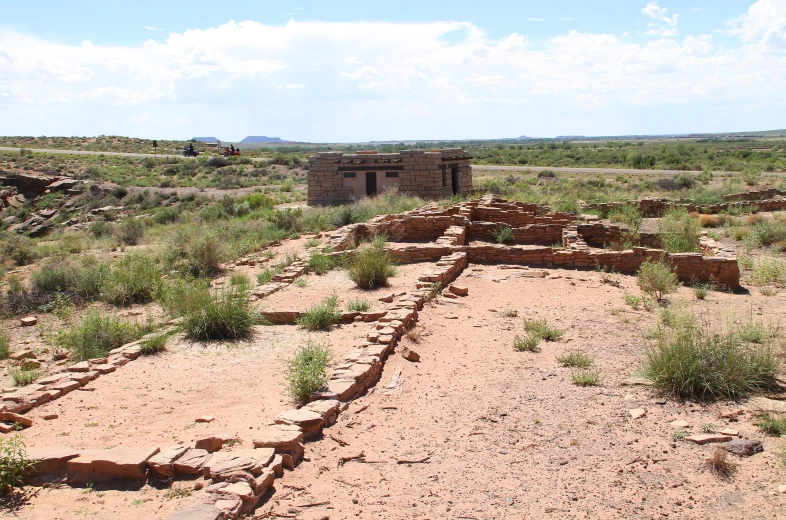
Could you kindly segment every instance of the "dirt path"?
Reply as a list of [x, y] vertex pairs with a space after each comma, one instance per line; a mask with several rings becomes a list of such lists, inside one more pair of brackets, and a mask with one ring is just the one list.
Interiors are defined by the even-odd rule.
[[[739, 406], [704, 406], [661, 399], [645, 387], [620, 386], [635, 371], [643, 349], [641, 333], [654, 319], [648, 312], [620, 311], [624, 290], [636, 292], [634, 279], [625, 276], [622, 289], [600, 284], [596, 272], [548, 271], [559, 279], [521, 278], [514, 272], [487, 267], [481, 272], [465, 272], [458, 282], [469, 287], [470, 297], [426, 307], [421, 313], [422, 342], [407, 344], [421, 354], [421, 363], [413, 364], [393, 354], [375, 391], [353, 405], [325, 439], [309, 446], [310, 460], [284, 478], [270, 502], [260, 509], [278, 515], [290, 514], [304, 520], [358, 518], [390, 519], [599, 518], [771, 518], [786, 515], [784, 495], [774, 496], [775, 483], [784, 483], [779, 441], [764, 437], [765, 453], [740, 461], [733, 482], [714, 477], [703, 464], [715, 448], [673, 441], [671, 422], [680, 418], [690, 422], [689, 432], [698, 433], [702, 424], [727, 425], [717, 412]], [[515, 334], [523, 334], [522, 317], [543, 317], [568, 331], [559, 343], [543, 343], [540, 353], [515, 352], [511, 345]], [[594, 356], [603, 378], [602, 386], [583, 388], [571, 384], [571, 369], [559, 367], [554, 356], [577, 347]], [[704, 306], [711, 312], [730, 307], [743, 317], [753, 300], [715, 292]], [[747, 418], [731, 425], [747, 437], [763, 438]], [[774, 319], [784, 318], [785, 299], [768, 300]], [[390, 393], [383, 389], [400, 370], [403, 384]], [[520, 317], [505, 318], [489, 309], [516, 308]], [[646, 417], [633, 421], [628, 410], [641, 407], [648, 411]], [[365, 462], [339, 460], [363, 453]], [[682, 289], [680, 297], [690, 298], [690, 290]]]

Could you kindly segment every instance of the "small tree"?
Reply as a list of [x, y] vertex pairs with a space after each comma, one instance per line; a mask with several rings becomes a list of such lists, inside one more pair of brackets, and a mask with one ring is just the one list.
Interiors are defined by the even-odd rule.
[[637, 281], [639, 286], [642, 291], [654, 297], [657, 301], [661, 301], [664, 295], [675, 292], [680, 284], [676, 275], [672, 268], [661, 261], [654, 262], [647, 260], [640, 267], [637, 273]]

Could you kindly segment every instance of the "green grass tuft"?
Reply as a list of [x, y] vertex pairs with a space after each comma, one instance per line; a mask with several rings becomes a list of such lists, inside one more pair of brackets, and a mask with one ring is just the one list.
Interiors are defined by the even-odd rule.
[[69, 330], [60, 331], [56, 337], [56, 344], [71, 351], [74, 358], [80, 361], [96, 358], [103, 357], [111, 350], [138, 339], [146, 332], [139, 325], [125, 322], [111, 315], [104, 316], [97, 310], [93, 309], [87, 313], [81, 323], [74, 325]]
[[564, 336], [565, 331], [556, 327], [550, 326], [545, 318], [538, 320], [525, 320], [524, 325], [525, 325], [525, 329], [530, 335], [538, 337], [546, 341], [554, 342], [559, 340]]
[[572, 383], [578, 386], [599, 386], [601, 382], [600, 372], [596, 369], [584, 369], [576, 371], [571, 374], [571, 379]]
[[371, 289], [386, 286], [389, 278], [395, 275], [395, 270], [390, 253], [380, 248], [375, 247], [371, 247], [357, 251], [349, 263], [348, 269], [348, 273], [353, 282], [359, 287], [365, 289]]
[[200, 341], [221, 340], [233, 340], [251, 337], [253, 324], [258, 321], [257, 317], [252, 311], [247, 291], [237, 286], [214, 290], [201, 283], [193, 284], [184, 283], [174, 288], [166, 302], [171, 314], [181, 319], [180, 326], [188, 339]]
[[338, 308], [338, 297], [334, 294], [308, 310], [296, 321], [299, 325], [308, 330], [328, 330], [341, 319], [341, 313]]
[[590, 366], [594, 362], [594, 358], [578, 350], [573, 350], [556, 357], [557, 361], [563, 366], [571, 367], [584, 368]]
[[295, 402], [302, 404], [308, 403], [312, 394], [323, 388], [328, 382], [327, 368], [332, 355], [328, 344], [320, 344], [309, 341], [306, 346], [301, 346], [287, 363], [286, 379], [288, 383], [288, 393]]
[[768, 413], [759, 416], [754, 424], [758, 427], [765, 433], [769, 435], [780, 437], [786, 434], [786, 417], [773, 415]]
[[353, 299], [355, 300], [350, 300], [347, 304], [347, 310], [351, 312], [366, 312], [370, 310], [372, 306], [371, 302], [367, 300], [359, 298]]
[[513, 344], [515, 350], [522, 352], [524, 351], [535, 352], [539, 350], [538, 346], [541, 340], [539, 336], [533, 334], [529, 334], [523, 337], [523, 338], [517, 335], [515, 336]]

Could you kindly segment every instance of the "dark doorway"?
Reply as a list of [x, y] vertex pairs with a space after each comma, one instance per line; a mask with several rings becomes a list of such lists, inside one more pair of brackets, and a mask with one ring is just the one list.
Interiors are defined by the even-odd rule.
[[376, 172], [366, 172], [366, 194], [369, 196], [375, 196], [377, 193], [377, 177]]
[[451, 169], [452, 185], [452, 193], [455, 195], [459, 193], [460, 192], [459, 183], [458, 172], [458, 168], [456, 167], [452, 167]]

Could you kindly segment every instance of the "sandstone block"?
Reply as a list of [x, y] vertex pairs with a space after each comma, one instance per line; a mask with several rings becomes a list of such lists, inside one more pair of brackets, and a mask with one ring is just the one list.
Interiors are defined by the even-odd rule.
[[188, 449], [186, 452], [173, 462], [174, 472], [189, 475], [198, 475], [202, 473], [205, 463], [209, 461], [211, 456], [206, 450], [200, 449]]
[[33, 425], [33, 421], [28, 417], [10, 412], [4, 411], [0, 413], [0, 421], [7, 421], [13, 423], [17, 423], [25, 427], [29, 427]]
[[737, 439], [724, 443], [723, 446], [730, 452], [740, 456], [751, 456], [764, 450], [761, 440]]
[[90, 370], [90, 366], [88, 362], [87, 361], [83, 361], [75, 364], [68, 368], [68, 371], [73, 372], [87, 372]]
[[209, 435], [199, 439], [195, 442], [195, 449], [204, 450], [210, 453], [220, 450], [223, 446], [225, 441], [222, 437], [211, 435]]
[[33, 316], [28, 316], [30, 317], [24, 317], [20, 319], [20, 325], [24, 327], [35, 326], [38, 322], [37, 323], [37, 318]]
[[170, 515], [168, 520], [223, 520], [225, 517], [221, 510], [213, 505], [207, 504], [193, 504], [177, 511], [171, 515]]
[[167, 446], [147, 461], [148, 466], [158, 475], [166, 478], [174, 476], [174, 462], [190, 449], [181, 445]]
[[420, 356], [418, 353], [406, 346], [403, 346], [400, 351], [402, 356], [409, 361], [416, 362], [420, 360]]
[[116, 366], [109, 364], [98, 364], [92, 366], [92, 369], [100, 374], [105, 374], [116, 371]]
[[79, 456], [79, 451], [66, 447], [33, 447], [27, 449], [27, 456], [34, 464], [31, 473], [34, 475], [45, 475], [57, 473], [65, 469], [67, 461], [75, 458]]
[[106, 450], [98, 450], [86, 455], [81, 455], [67, 462], [67, 468], [69, 481], [84, 482], [117, 478], [128, 479], [145, 479], [147, 470], [146, 465], [147, 460], [159, 452], [159, 448], [142, 448], [116, 447]]
[[254, 435], [253, 444], [255, 448], [273, 448], [276, 453], [287, 453], [293, 451], [297, 451], [298, 447], [303, 440], [303, 433], [298, 429], [284, 429], [274, 426], [270, 426], [262, 429]]
[[34, 351], [28, 349], [24, 350], [11, 354], [9, 357], [14, 360], [35, 359], [36, 355]]
[[732, 437], [727, 435], [715, 434], [697, 434], [686, 437], [685, 440], [701, 445], [709, 443], [718, 443], [731, 441]]
[[449, 291], [454, 294], [460, 296], [467, 296], [468, 294], [468, 288], [465, 286], [463, 286], [452, 284], [449, 287]]

